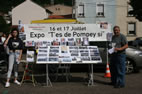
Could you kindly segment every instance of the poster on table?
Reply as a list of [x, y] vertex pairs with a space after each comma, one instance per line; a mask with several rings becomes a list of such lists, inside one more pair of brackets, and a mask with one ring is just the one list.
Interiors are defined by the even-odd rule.
[[56, 63], [95, 63], [102, 62], [102, 59], [101, 59], [99, 51], [97, 46], [50, 46], [46, 47], [39, 47], [38, 49], [37, 62], [38, 64], [49, 63], [49, 64]]
[[27, 57], [26, 58], [27, 62], [34, 62], [35, 61], [34, 54], [35, 54], [34, 51], [28, 51], [27, 49]]

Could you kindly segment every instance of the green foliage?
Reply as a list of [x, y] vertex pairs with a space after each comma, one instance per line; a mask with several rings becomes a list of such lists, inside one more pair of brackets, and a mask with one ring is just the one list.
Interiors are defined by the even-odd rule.
[[[54, 4], [63, 4], [67, 5], [72, 6], [72, 0], [54, 0]], [[51, 3], [51, 0], [31, 0], [33, 1], [40, 5], [49, 4]]]
[[142, 21], [142, 0], [130, 0], [130, 4], [133, 8], [133, 11], [130, 11], [129, 13], [134, 15], [139, 21]]
[[50, 4], [50, 0], [31, 0], [34, 2], [42, 6], [45, 4]]
[[0, 11], [5, 12], [7, 12], [11, 10], [12, 8], [13, 7], [14, 7], [25, 1], [26, 0], [0, 0]]
[[63, 4], [67, 5], [72, 6], [72, 1], [74, 0], [54, 0], [55, 4]]
[[10, 0], [11, 7], [15, 7], [20, 4], [24, 2], [26, 0]]
[[10, 11], [11, 6], [9, 0], [0, 0], [0, 11], [5, 12], [6, 13], [9, 9]]
[[[26, 0], [0, 0], [0, 11], [4, 12], [8, 12], [10, 10], [14, 7], [15, 7], [20, 4], [24, 2]], [[57, 4], [63, 4], [67, 5], [72, 6], [72, 0], [54, 0], [54, 3]], [[31, 0], [34, 2], [42, 6], [46, 4], [50, 4], [51, 0]]]
[[0, 16], [0, 32], [8, 33], [10, 29], [9, 25], [5, 23], [7, 22], [2, 18], [4, 17]]

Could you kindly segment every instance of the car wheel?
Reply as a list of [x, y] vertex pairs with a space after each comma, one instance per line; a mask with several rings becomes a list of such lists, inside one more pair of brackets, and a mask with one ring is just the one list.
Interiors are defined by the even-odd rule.
[[126, 60], [126, 73], [128, 74], [134, 72], [134, 64], [132, 63], [133, 62], [127, 59]]

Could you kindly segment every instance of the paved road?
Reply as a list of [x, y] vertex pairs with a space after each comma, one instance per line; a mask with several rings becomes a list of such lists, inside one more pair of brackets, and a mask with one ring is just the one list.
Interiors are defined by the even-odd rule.
[[[45, 77], [36, 77], [39, 78], [40, 78], [40, 81], [43, 81], [39, 83], [38, 84], [38, 85], [34, 87], [31, 83], [25, 83], [21, 86], [18, 86], [12, 83], [11, 82], [11, 87], [7, 88], [4, 88], [4, 83], [5, 79], [0, 79], [0, 94], [142, 94], [142, 71], [139, 73], [138, 73], [126, 75], [126, 87], [124, 88], [119, 88], [121, 89], [112, 88], [114, 87], [106, 84], [109, 82], [110, 82], [110, 78], [104, 78], [104, 73], [94, 73], [94, 86], [87, 86], [87, 82], [85, 78], [86, 78], [86, 73], [73, 73], [71, 74], [72, 76], [69, 82], [62, 81], [66, 79], [59, 78], [58, 81], [54, 82], [52, 82], [53, 86], [51, 87], [46, 87], [41, 84], [41, 83], [45, 82]], [[38, 78], [38, 83], [39, 81], [39, 79]]]

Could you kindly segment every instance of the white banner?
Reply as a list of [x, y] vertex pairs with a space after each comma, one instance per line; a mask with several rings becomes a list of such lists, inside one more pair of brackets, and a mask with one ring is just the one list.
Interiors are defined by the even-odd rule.
[[85, 37], [89, 38], [89, 41], [107, 41], [107, 33], [111, 31], [111, 26], [108, 24], [104, 24], [103, 26], [99, 24], [25, 24], [24, 27], [24, 31], [26, 35], [26, 41], [51, 41], [56, 38], [63, 38], [61, 37], [68, 38], [81, 38]]

